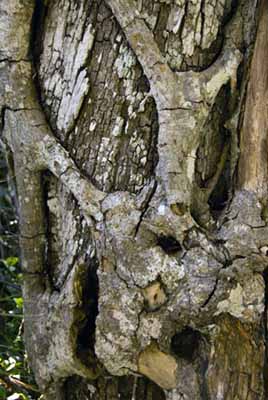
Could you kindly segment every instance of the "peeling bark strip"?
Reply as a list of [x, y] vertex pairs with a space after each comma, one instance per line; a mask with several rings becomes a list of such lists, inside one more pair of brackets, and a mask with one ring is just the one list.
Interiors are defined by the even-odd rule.
[[[180, 0], [92, 0], [70, 1], [1, 0], [0, 6], [0, 53], [0, 104], [3, 134], [7, 146], [13, 153], [20, 210], [22, 261], [24, 274], [25, 324], [25, 340], [37, 381], [47, 400], [103, 399], [150, 400], [231, 400], [235, 399], [264, 400], [267, 396], [265, 377], [267, 369], [267, 298], [266, 277], [268, 240], [266, 193], [267, 167], [264, 153], [267, 132], [261, 99], [265, 105], [267, 87], [260, 82], [268, 70], [265, 54], [267, 35], [267, 6], [263, 0], [259, 8], [256, 1]], [[254, 161], [254, 170], [248, 169], [248, 158]], [[239, 190], [235, 184], [236, 174], [240, 183]], [[257, 15], [260, 15], [256, 41]]]
[[247, 91], [247, 99], [245, 107], [245, 115], [241, 135], [241, 155], [239, 167], [240, 186], [248, 190], [254, 190], [263, 198], [267, 197], [268, 170], [268, 145], [267, 141], [268, 129], [268, 122], [267, 118], [268, 112], [268, 105], [267, 101], [268, 91], [268, 72], [267, 68], [268, 62], [268, 51], [267, 47], [268, 39], [268, 6], [267, 2], [262, 2], [262, 6], [260, 9], [260, 22], [259, 22], [257, 39], [255, 44], [253, 61], [252, 62]]

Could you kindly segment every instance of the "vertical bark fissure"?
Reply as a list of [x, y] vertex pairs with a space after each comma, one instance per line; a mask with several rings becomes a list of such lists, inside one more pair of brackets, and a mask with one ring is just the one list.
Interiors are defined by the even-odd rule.
[[89, 364], [93, 369], [98, 363], [95, 352], [96, 319], [98, 314], [98, 306], [99, 284], [98, 280], [97, 271], [98, 266], [97, 259], [90, 259], [88, 265], [88, 270], [86, 274], [86, 281], [84, 284], [82, 295], [82, 303], [83, 311], [85, 315], [85, 321], [83, 321], [77, 337], [77, 352], [78, 356], [85, 364]]

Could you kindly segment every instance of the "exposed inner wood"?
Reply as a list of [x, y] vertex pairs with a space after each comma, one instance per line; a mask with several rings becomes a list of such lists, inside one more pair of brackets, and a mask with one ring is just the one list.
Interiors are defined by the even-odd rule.
[[240, 150], [241, 154], [239, 164], [239, 187], [257, 192], [260, 197], [264, 199], [267, 195], [268, 183], [268, 5], [267, 1], [262, 1], [261, 4], [258, 30], [250, 72], [247, 90], [247, 94], [241, 138]]

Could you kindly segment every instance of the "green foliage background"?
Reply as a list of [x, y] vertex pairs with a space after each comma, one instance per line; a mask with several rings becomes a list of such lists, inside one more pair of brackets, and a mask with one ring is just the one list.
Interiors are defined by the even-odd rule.
[[23, 343], [23, 302], [21, 289], [21, 285], [23, 277], [19, 260], [18, 221], [16, 209], [15, 180], [10, 168], [8, 172], [4, 148], [0, 142], [0, 400], [15, 400], [20, 399], [25, 400], [38, 399], [40, 395], [35, 384], [33, 376], [28, 365], [27, 358]]

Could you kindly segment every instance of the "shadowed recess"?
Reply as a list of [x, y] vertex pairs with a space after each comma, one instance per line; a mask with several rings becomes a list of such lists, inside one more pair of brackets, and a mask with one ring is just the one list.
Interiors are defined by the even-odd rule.
[[79, 334], [77, 340], [77, 352], [80, 359], [81, 359], [86, 363], [91, 362], [95, 363], [94, 359], [95, 355], [94, 351], [95, 337], [96, 320], [98, 313], [98, 299], [99, 285], [97, 273], [98, 264], [96, 259], [90, 259], [88, 263], [87, 281], [83, 290], [83, 310], [86, 317], [84, 321], [82, 322]]
[[180, 332], [174, 335], [171, 342], [171, 349], [174, 354], [191, 362], [195, 357], [195, 356], [199, 349], [200, 343], [202, 339], [202, 335], [197, 331], [189, 327], [186, 327]]
[[171, 255], [176, 253], [182, 250], [182, 246], [181, 245], [174, 237], [170, 236], [160, 236], [157, 241], [157, 245], [158, 245], [162, 248], [164, 252]]

